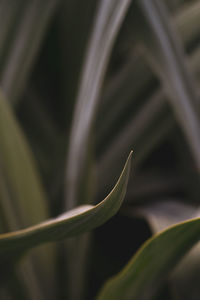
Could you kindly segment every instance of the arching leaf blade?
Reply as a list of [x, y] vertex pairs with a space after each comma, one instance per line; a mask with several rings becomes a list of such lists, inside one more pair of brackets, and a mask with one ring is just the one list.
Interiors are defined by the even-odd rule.
[[132, 152], [131, 152], [128, 158], [118, 181], [108, 196], [101, 202], [95, 206], [85, 206], [78, 208], [83, 212], [77, 211], [77, 208], [58, 217], [28, 228], [14, 232], [0, 235], [0, 258], [3, 263], [9, 260], [22, 255], [27, 250], [43, 243], [47, 242], [51, 242], [70, 237], [89, 231], [102, 224], [112, 217], [117, 212], [121, 205], [125, 195], [129, 175]]

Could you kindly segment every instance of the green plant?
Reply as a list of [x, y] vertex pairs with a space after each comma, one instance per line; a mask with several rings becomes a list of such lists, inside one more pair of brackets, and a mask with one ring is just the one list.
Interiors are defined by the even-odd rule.
[[[0, 180], [0, 299], [96, 299], [101, 300], [134, 299], [138, 300], [153, 299], [198, 299], [200, 292], [198, 281], [200, 270], [200, 254], [198, 242], [200, 236], [199, 201], [200, 189], [200, 119], [198, 82], [200, 73], [200, 30], [200, 1], [174, 0], [161, 1], [157, 0], [110, 0], [88, 1], [69, 0], [31, 1], [19, 0], [15, 2], [1, 0], [0, 7]], [[133, 168], [130, 167], [132, 152], [133, 148]]]

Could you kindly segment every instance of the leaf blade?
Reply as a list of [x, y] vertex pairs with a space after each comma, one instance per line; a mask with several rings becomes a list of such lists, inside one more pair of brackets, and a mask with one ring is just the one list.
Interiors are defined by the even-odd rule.
[[152, 299], [163, 283], [169, 273], [181, 259], [199, 239], [200, 233], [200, 218], [196, 218], [191, 220], [179, 223], [161, 232], [146, 242], [126, 266], [119, 274], [112, 278], [105, 284], [97, 298], [98, 300], [115, 299], [115, 300], [123, 298], [127, 299], [138, 299], [136, 300]]
[[0, 257], [7, 257], [12, 256], [14, 251], [15, 253], [21, 253], [30, 248], [45, 242], [57, 241], [57, 240], [83, 233], [83, 232], [88, 231], [100, 225], [105, 222], [117, 212], [122, 202], [125, 195], [129, 174], [132, 151], [128, 158], [118, 181], [108, 196], [101, 202], [94, 207], [90, 206], [85, 207], [85, 212], [79, 213], [74, 216], [69, 216], [69, 212], [56, 218], [28, 228], [11, 233], [0, 235]]

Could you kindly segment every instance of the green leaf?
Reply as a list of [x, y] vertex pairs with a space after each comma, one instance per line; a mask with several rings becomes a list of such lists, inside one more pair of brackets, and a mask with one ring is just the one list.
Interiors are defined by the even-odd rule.
[[102, 300], [133, 299], [142, 300], [149, 299], [147, 300], [153, 299], [164, 283], [167, 277], [176, 265], [191, 248], [199, 241], [200, 235], [200, 218], [196, 218], [191, 220], [179, 223], [161, 232], [146, 242], [121, 272], [106, 283], [98, 295], [97, 299]]
[[125, 195], [129, 174], [132, 152], [131, 152], [128, 158], [118, 181], [113, 189], [107, 197], [101, 202], [95, 206], [88, 205], [79, 207], [73, 210], [63, 214], [58, 217], [28, 228], [14, 232], [0, 235], [0, 253], [1, 263], [9, 262], [7, 261], [13, 259], [15, 260], [17, 256], [21, 256], [24, 252], [31, 248], [46, 242], [51, 242], [81, 234], [101, 225], [113, 216], [117, 212], [121, 205]]

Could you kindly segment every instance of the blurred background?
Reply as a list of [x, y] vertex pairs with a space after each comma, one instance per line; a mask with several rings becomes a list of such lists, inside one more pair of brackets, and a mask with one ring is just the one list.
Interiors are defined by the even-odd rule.
[[[83, 203], [97, 203], [107, 195], [118, 178], [129, 152], [133, 149], [133, 161], [127, 193], [124, 203], [117, 215], [90, 235], [86, 253], [90, 253], [83, 269], [86, 278], [83, 289], [87, 299], [92, 299], [105, 280], [119, 271], [148, 237], [166, 226], [192, 216], [199, 205], [200, 185], [200, 110], [199, 93], [200, 71], [200, 2], [196, 0], [136, 1], [129, 2], [118, 27], [115, 23], [115, 11], [112, 6], [116, 8], [120, 1], [107, 1], [107, 8], [101, 8], [106, 1], [50, 0], [13, 1], [9, 0], [0, 0], [0, 87], [12, 112], [26, 139], [35, 160], [39, 175], [48, 199], [49, 216], [54, 217], [66, 210]], [[66, 281], [70, 282], [74, 280], [64, 266], [66, 264], [64, 243], [60, 243], [57, 250], [56, 266], [58, 299], [66, 297]], [[73, 287], [69, 299], [80, 299]], [[105, 50], [113, 29], [115, 33], [108, 50]], [[165, 291], [165, 299], [175, 299]], [[83, 123], [90, 127], [85, 134]], [[83, 260], [74, 274], [79, 273]], [[86, 69], [91, 59], [93, 67]], [[11, 230], [7, 224], [3, 231]], [[107, 23], [102, 26], [104, 17]], [[92, 48], [96, 49], [93, 57]], [[105, 59], [102, 54], [107, 51]]]

